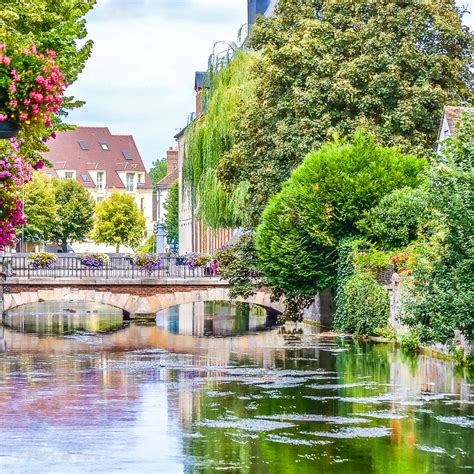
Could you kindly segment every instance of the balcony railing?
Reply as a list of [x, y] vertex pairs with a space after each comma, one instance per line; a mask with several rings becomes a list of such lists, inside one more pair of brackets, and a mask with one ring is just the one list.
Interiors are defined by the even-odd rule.
[[129, 256], [110, 256], [110, 262], [100, 268], [90, 268], [81, 264], [81, 259], [74, 255], [68, 254], [58, 254], [53, 268], [34, 268], [27, 262], [28, 254], [11, 254], [6, 256], [0, 255], [0, 269], [7, 277], [28, 278], [47, 278], [108, 279], [164, 279], [171, 278], [186, 279], [212, 277], [209, 266], [190, 269], [180, 258], [169, 256], [161, 256], [161, 266], [151, 273], [135, 265]]

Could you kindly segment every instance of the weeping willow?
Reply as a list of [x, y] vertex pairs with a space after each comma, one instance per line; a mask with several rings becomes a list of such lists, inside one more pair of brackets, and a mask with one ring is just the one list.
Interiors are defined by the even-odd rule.
[[234, 143], [235, 130], [235, 124], [240, 112], [252, 94], [254, 89], [250, 70], [255, 58], [248, 52], [238, 51], [233, 59], [222, 69], [216, 73], [210, 72], [210, 89], [203, 94], [202, 103], [206, 105], [206, 111], [188, 127], [185, 137], [186, 146], [183, 167], [183, 176], [193, 193], [197, 214], [210, 228], [237, 227], [242, 225], [241, 217], [243, 205], [247, 191], [246, 182], [231, 190], [224, 190], [217, 177], [216, 171], [220, 161], [225, 153], [231, 150]]

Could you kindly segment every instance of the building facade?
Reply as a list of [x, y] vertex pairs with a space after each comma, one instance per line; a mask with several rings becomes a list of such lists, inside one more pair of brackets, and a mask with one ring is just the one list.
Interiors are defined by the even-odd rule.
[[[45, 169], [45, 173], [52, 177], [75, 180], [82, 184], [90, 193], [97, 205], [116, 191], [132, 195], [138, 208], [145, 215], [147, 235], [151, 235], [157, 215], [155, 192], [132, 135], [112, 135], [108, 127], [78, 127], [73, 130], [58, 133], [57, 138], [49, 143], [49, 151], [43, 154], [53, 167]], [[93, 246], [89, 244], [87, 250], [90, 250]]]
[[[183, 167], [186, 145], [186, 128], [176, 135], [178, 146], [178, 168], [179, 190], [179, 247], [180, 253], [184, 254], [193, 252], [214, 255], [217, 250], [229, 243], [234, 243], [240, 233], [239, 229], [210, 229], [196, 216], [196, 205], [195, 200], [189, 187], [183, 179]], [[271, 15], [277, 0], [247, 0], [248, 14], [248, 25], [254, 24], [257, 15]], [[195, 73], [194, 87], [196, 94], [195, 111], [192, 115], [193, 119], [197, 119], [203, 112], [202, 93], [209, 85], [209, 76], [208, 72], [199, 71]]]
[[167, 156], [166, 160], [167, 166], [167, 174], [155, 187], [156, 202], [157, 216], [156, 220], [159, 225], [157, 228], [156, 237], [156, 251], [159, 253], [166, 253], [170, 251], [176, 251], [177, 241], [173, 247], [172, 242], [168, 242], [165, 235], [164, 222], [166, 215], [166, 211], [164, 207], [168, 197], [170, 187], [178, 180], [178, 149], [170, 147], [167, 151]]

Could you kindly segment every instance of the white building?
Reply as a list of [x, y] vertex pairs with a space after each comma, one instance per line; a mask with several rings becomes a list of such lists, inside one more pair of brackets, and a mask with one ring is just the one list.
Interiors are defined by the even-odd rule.
[[[138, 209], [142, 211], [145, 217], [147, 235], [151, 235], [157, 218], [155, 192], [132, 135], [112, 135], [108, 127], [78, 127], [74, 130], [59, 132], [56, 139], [49, 142], [49, 152], [44, 153], [44, 157], [52, 164], [52, 168], [45, 169], [45, 173], [53, 177], [76, 180], [88, 190], [97, 204], [110, 196], [113, 191], [128, 193], [134, 197]], [[111, 248], [87, 242], [88, 243], [72, 245], [75, 251], [115, 251]]]

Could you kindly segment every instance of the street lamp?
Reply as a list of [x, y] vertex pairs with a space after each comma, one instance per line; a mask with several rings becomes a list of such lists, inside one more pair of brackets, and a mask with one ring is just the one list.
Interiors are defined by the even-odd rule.
[[165, 253], [165, 247], [166, 229], [164, 223], [161, 222], [159, 223], [154, 224], [155, 244], [155, 250], [157, 254], [161, 254]]

